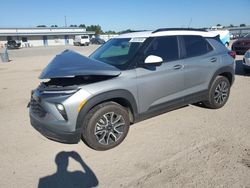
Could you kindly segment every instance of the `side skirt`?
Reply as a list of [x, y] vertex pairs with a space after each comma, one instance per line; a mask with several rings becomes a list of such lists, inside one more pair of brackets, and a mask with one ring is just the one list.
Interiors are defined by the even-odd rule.
[[203, 91], [190, 95], [180, 98], [174, 100], [158, 105], [153, 106], [149, 108], [146, 112], [139, 114], [138, 115], [135, 119], [135, 123], [138, 122], [139, 122], [152, 117], [165, 113], [191, 104], [207, 100], [208, 96], [208, 90], [204, 90], [206, 91]]

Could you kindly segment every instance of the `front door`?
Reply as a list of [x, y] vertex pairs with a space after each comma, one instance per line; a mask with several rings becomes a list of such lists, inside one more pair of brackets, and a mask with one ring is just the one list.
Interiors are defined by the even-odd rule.
[[138, 97], [139, 101], [139, 113], [145, 113], [152, 110], [163, 107], [165, 105], [167, 106], [172, 100], [178, 99], [181, 103], [184, 95], [182, 91], [184, 79], [183, 74], [183, 67], [182, 62], [179, 58], [178, 41], [176, 36], [166, 36], [162, 37], [158, 37], [154, 38], [149, 46], [144, 53], [145, 58], [149, 55], [155, 55], [160, 57], [164, 60], [161, 66], [146, 65], [143, 67], [139, 67], [136, 69], [137, 75]]

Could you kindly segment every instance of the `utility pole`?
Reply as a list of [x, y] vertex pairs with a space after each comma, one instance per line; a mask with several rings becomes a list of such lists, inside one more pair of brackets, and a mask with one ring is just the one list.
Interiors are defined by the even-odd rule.
[[67, 27], [67, 17], [65, 16], [64, 15], [65, 27]]
[[192, 22], [192, 18], [191, 18], [188, 25], [188, 28], [190, 28]]

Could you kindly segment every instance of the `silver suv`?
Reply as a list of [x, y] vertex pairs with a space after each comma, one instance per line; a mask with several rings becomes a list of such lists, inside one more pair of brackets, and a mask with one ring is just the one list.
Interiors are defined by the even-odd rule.
[[96, 150], [109, 150], [122, 142], [128, 133], [130, 125], [145, 119], [191, 103], [201, 102], [207, 107], [214, 109], [221, 108], [227, 102], [234, 77], [235, 64], [230, 51], [220, 42], [219, 37], [212, 33], [191, 29], [160, 29], [152, 32], [137, 32], [124, 34], [110, 40], [88, 57], [83, 56], [73, 51], [67, 50], [56, 56], [40, 75], [40, 79], [46, 79], [32, 93], [30, 104], [30, 120], [33, 127], [46, 137], [57, 141], [69, 143], [77, 143], [82, 139], [90, 147]]

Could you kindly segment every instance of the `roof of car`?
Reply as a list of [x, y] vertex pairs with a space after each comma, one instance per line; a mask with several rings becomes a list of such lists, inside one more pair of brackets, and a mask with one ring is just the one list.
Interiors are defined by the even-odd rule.
[[203, 30], [195, 29], [175, 29], [169, 28], [171, 29], [159, 29], [155, 31], [148, 31], [138, 32], [134, 32], [123, 34], [120, 35], [115, 38], [144, 38], [153, 37], [166, 36], [183, 35], [194, 35], [206, 37], [214, 37], [218, 35], [218, 34], [212, 32], [208, 32]]

